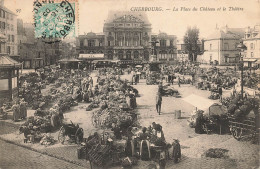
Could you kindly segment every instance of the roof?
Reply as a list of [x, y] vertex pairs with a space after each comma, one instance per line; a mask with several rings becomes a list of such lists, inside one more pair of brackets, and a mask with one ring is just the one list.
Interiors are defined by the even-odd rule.
[[111, 11], [108, 13], [108, 17], [105, 21], [105, 23], [110, 23], [114, 21], [114, 20], [124, 16], [126, 15], [129, 16], [129, 15], [137, 18], [141, 20], [146, 24], [150, 24], [150, 23], [147, 16], [145, 12], [141, 12], [125, 11]]
[[15, 13], [4, 6], [0, 6], [1, 9], [16, 16], [18, 15], [16, 14]]
[[21, 64], [18, 62], [10, 58], [9, 56], [5, 55], [0, 55], [0, 66], [1, 68], [6, 67], [6, 68], [9, 67], [9, 68], [12, 67], [20, 67]]
[[226, 28], [219, 29], [215, 29], [215, 31], [213, 31], [213, 33], [208, 36], [205, 40], [218, 39], [239, 39], [243, 38], [244, 34], [244, 28], [230, 28], [224, 27]]

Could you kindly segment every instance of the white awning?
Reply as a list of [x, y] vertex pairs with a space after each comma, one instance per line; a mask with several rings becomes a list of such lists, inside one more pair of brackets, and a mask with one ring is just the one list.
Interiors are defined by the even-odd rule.
[[204, 111], [208, 109], [209, 107], [215, 103], [217, 102], [197, 95], [193, 94], [190, 95], [182, 99], [183, 100], [189, 103], [195, 107], [196, 107], [201, 110], [205, 110]]
[[258, 59], [252, 58], [244, 58], [243, 61], [246, 62], [254, 62]]
[[103, 59], [104, 58], [104, 54], [79, 54], [79, 59]]

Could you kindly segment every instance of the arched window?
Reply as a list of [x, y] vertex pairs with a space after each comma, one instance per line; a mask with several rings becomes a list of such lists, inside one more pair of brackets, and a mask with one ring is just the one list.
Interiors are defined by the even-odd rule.
[[108, 59], [114, 60], [113, 59], [113, 52], [112, 51], [108, 51]]
[[123, 59], [123, 51], [119, 51], [118, 54], [118, 59], [121, 59], [119, 60]]
[[139, 52], [138, 51], [134, 51], [134, 58], [137, 59], [139, 58]]
[[149, 52], [148, 51], [144, 51], [144, 60], [149, 61]]
[[126, 54], [126, 58], [127, 60], [131, 60], [131, 51], [127, 51]]

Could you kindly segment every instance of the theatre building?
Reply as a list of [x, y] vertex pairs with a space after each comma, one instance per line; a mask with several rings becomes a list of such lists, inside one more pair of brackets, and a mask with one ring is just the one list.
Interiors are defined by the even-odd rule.
[[174, 60], [177, 55], [176, 46], [176, 36], [172, 35], [168, 35], [165, 33], [160, 33], [155, 35], [151, 33], [152, 29], [151, 24], [148, 19], [146, 14], [143, 12], [138, 12], [112, 11], [114, 12], [109, 12], [108, 17], [105, 21], [103, 29], [103, 33], [96, 33], [90, 32], [84, 35], [79, 35], [77, 42], [77, 52], [81, 58], [88, 58], [94, 60], [95, 58], [100, 59], [102, 58], [112, 60], [124, 60], [145, 61], [149, 61], [151, 54], [152, 56], [151, 41], [151, 37], [155, 38], [158, 42], [155, 49], [157, 56], [158, 54], [157, 60], [164, 61]]

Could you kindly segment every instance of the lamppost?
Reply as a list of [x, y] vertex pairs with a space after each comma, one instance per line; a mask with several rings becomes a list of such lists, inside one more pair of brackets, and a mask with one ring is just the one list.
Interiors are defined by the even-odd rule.
[[[156, 43], [159, 43], [155, 38], [154, 36], [149, 43], [151, 43], [152, 47], [152, 51], [153, 57], [155, 55], [155, 51]], [[156, 55], [156, 62], [157, 60], [157, 53]]]
[[182, 65], [183, 65], [184, 53], [182, 50]]
[[241, 95], [243, 101], [243, 76], [244, 66], [242, 52], [243, 52], [248, 49], [247, 48], [243, 43], [244, 42], [240, 42], [238, 46], [237, 45], [237, 49], [238, 49], [240, 53], [241, 63], [242, 63], [241, 68]]

